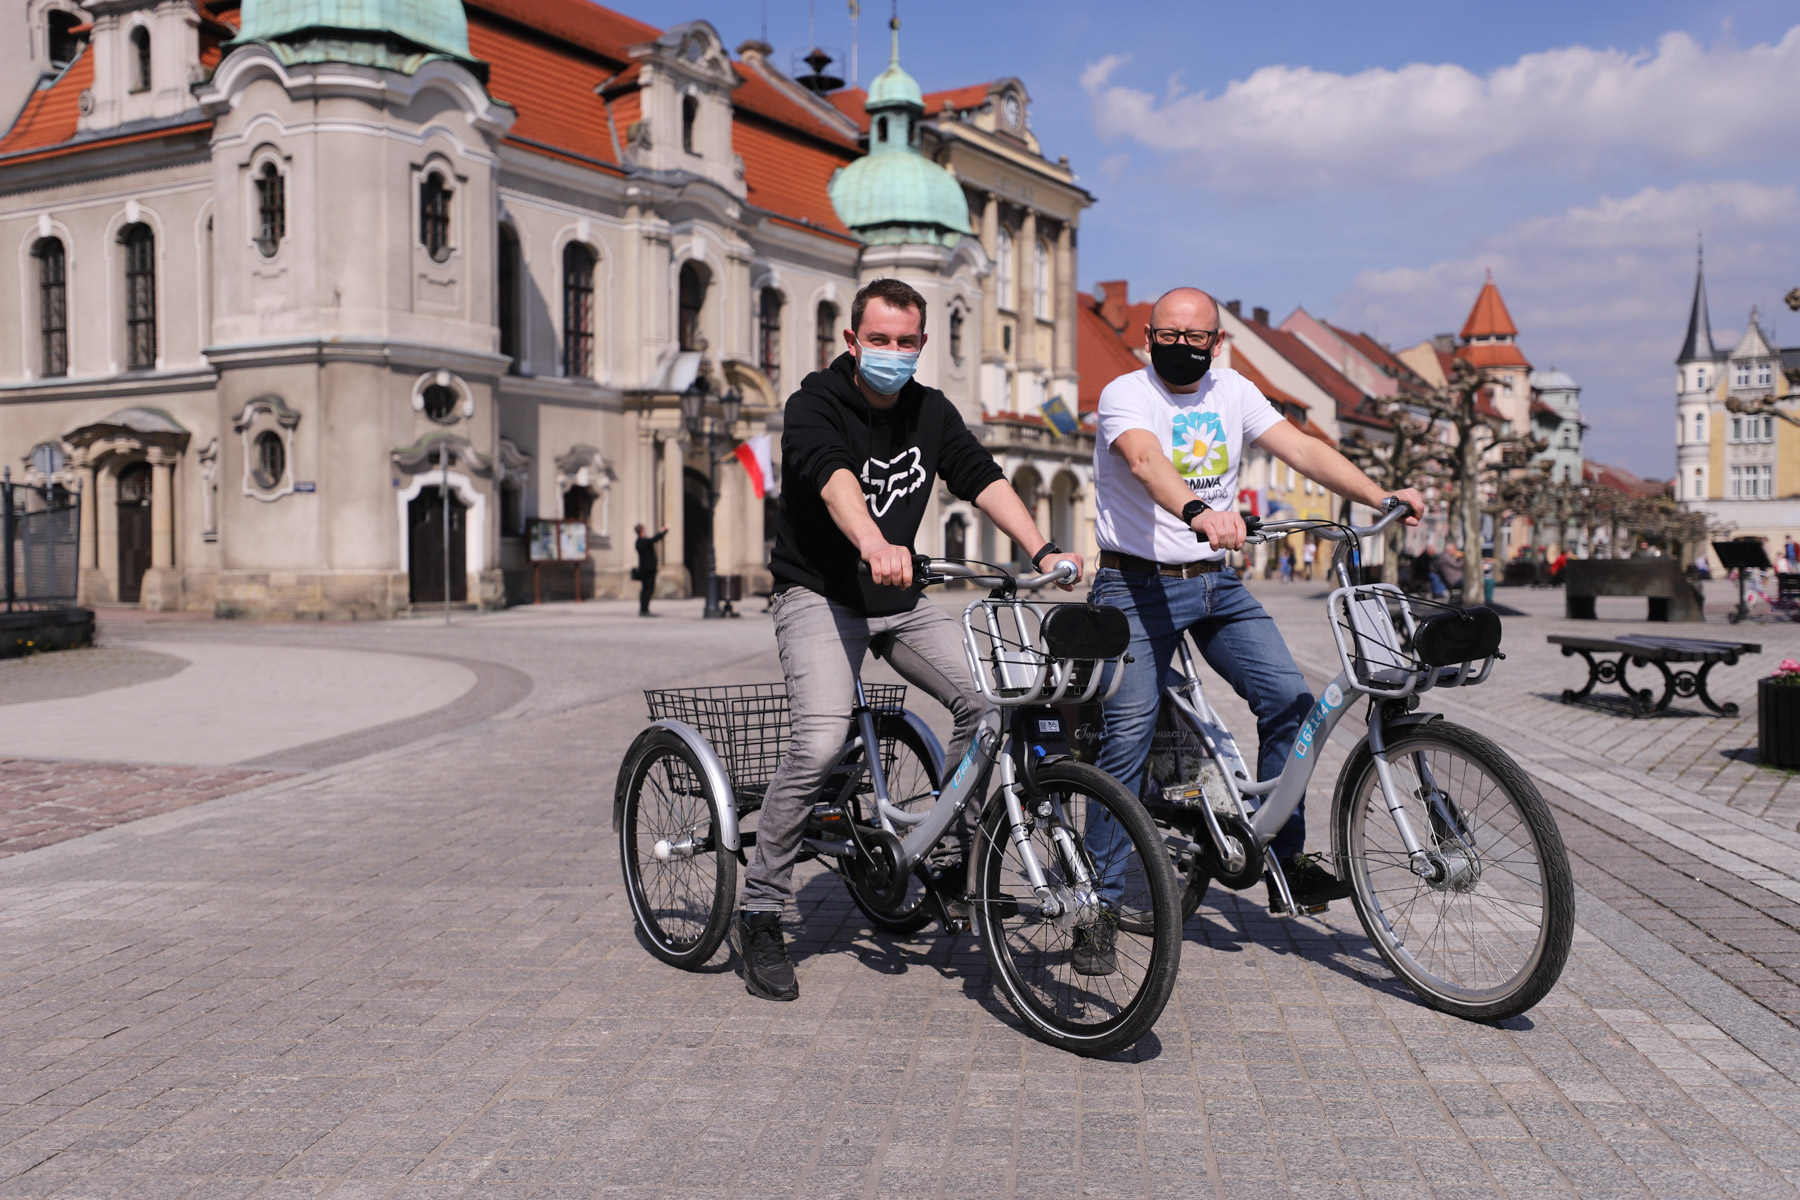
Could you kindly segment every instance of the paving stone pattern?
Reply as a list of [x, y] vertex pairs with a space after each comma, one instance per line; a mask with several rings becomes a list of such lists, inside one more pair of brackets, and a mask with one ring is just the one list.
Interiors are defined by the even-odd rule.
[[[1671, 972], [1633, 962], [1627, 941], [1580, 929], [1564, 982], [1532, 1014], [1493, 1029], [1428, 1012], [1395, 984], [1344, 904], [1319, 919], [1275, 920], [1260, 909], [1261, 893], [1213, 894], [1190, 927], [1176, 997], [1152, 1036], [1115, 1062], [1074, 1059], [1022, 1036], [987, 986], [985, 961], [971, 939], [897, 938], [867, 930], [835, 878], [803, 868], [795, 929], [802, 999], [786, 1006], [751, 999], [724, 963], [692, 975], [661, 966], [632, 937], [609, 820], [613, 770], [642, 719], [639, 686], [776, 677], [766, 618], [703, 625], [675, 603], [664, 621], [634, 625], [625, 606], [475, 619], [425, 638], [417, 624], [277, 634], [402, 652], [409, 644], [529, 671], [537, 686], [504, 716], [0, 862], [0, 1196], [515, 1197], [1263, 1197], [1793, 1196], [1800, 1174], [1800, 1086], [1721, 1028], [1726, 1012], [1681, 998]], [[1580, 793], [1650, 823], [1724, 863], [1729, 833], [1709, 808], [1629, 810], [1595, 758]], [[1313, 800], [1316, 835], [1347, 741], [1326, 747]], [[1316, 608], [1276, 598], [1283, 626], [1316, 619]], [[1624, 825], [1653, 860], [1669, 857], [1650, 832]], [[1649, 887], [1640, 861], [1619, 860], [1618, 877]], [[1598, 898], [1591, 920], [1627, 923]], [[1237, 701], [1218, 697], [1232, 723], [1247, 729]], [[278, 636], [249, 626], [207, 638]], [[1319, 648], [1291, 630], [1304, 657]]]
[[118, 763], [64, 762], [0, 758], [0, 857], [21, 853], [138, 819], [195, 805], [279, 778], [282, 772]]

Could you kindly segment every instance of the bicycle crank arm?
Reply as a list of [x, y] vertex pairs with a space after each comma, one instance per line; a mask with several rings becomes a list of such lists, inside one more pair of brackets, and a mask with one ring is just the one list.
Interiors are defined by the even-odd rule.
[[851, 858], [859, 855], [859, 848], [852, 840], [830, 840], [802, 837], [802, 846], [818, 854], [838, 858]]

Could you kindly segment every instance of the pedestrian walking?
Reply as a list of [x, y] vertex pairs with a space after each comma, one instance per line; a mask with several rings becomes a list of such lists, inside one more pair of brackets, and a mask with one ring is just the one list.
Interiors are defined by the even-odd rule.
[[1284, 544], [1279, 554], [1279, 567], [1281, 580], [1285, 584], [1291, 584], [1293, 577], [1293, 555], [1291, 549]]
[[1310, 580], [1314, 577], [1314, 567], [1316, 555], [1316, 544], [1310, 537], [1304, 541], [1302, 552], [1304, 569], [1303, 577]]
[[661, 541], [668, 531], [665, 525], [654, 536], [646, 536], [646, 526], [639, 524], [634, 527], [637, 564], [631, 576], [639, 582], [639, 617], [652, 617], [657, 616], [650, 609], [658, 568], [657, 543]]

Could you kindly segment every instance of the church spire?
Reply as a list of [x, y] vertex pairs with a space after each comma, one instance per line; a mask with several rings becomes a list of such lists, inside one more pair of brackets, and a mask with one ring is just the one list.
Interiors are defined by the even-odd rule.
[[1704, 281], [1702, 244], [1697, 253], [1696, 282], [1685, 343], [1677, 360], [1677, 365], [1698, 361], [1710, 361], [1717, 357], [1711, 334], [1709, 314]]

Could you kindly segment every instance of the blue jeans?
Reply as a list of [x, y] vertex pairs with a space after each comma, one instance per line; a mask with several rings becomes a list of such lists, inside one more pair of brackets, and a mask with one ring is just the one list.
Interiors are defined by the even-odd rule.
[[[1313, 698], [1275, 623], [1244, 586], [1235, 571], [1227, 569], [1186, 579], [1131, 573], [1104, 567], [1094, 575], [1089, 601], [1122, 608], [1131, 626], [1130, 663], [1116, 695], [1104, 705], [1104, 730], [1097, 766], [1140, 794], [1164, 686], [1171, 680], [1174, 649], [1185, 631], [1192, 630], [1203, 658], [1250, 706], [1259, 723], [1258, 777], [1265, 780], [1280, 773]], [[1101, 816], [1086, 832], [1087, 845], [1102, 868], [1129, 849], [1122, 830], [1110, 816]], [[1302, 851], [1306, 840], [1303, 802], [1276, 836], [1271, 847], [1281, 862]]]

